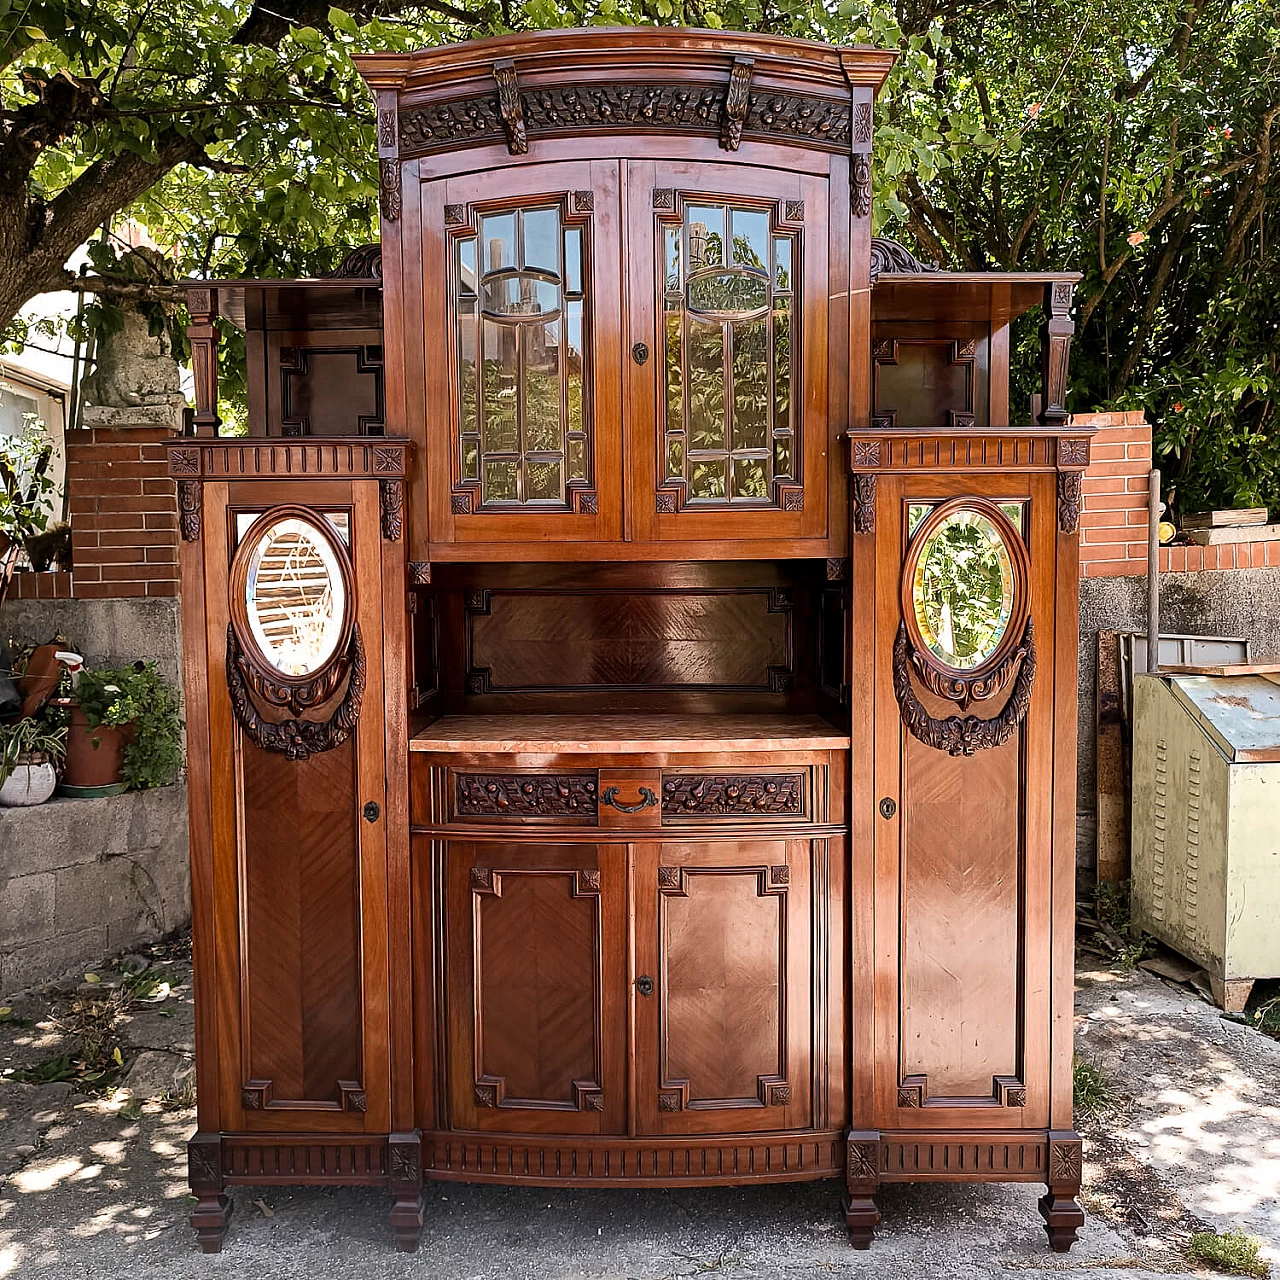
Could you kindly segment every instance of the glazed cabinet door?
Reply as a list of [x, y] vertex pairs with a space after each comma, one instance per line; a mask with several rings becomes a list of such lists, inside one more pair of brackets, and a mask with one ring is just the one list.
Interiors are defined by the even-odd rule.
[[832, 296], [848, 294], [844, 255], [829, 255], [826, 176], [736, 165], [635, 162], [628, 165], [627, 444], [630, 536], [641, 541], [795, 541], [795, 554], [818, 554], [831, 533], [828, 489], [834, 439], [845, 423], [834, 420], [828, 398], [828, 328]]
[[[383, 573], [403, 582], [402, 550], [382, 537], [378, 482], [324, 481], [297, 483], [246, 481], [206, 484], [204, 520], [212, 789], [218, 1034], [221, 1128], [233, 1131], [387, 1132], [390, 1122], [387, 921], [388, 736], [383, 645], [399, 643], [399, 621], [383, 619]], [[303, 449], [316, 470], [316, 447], [299, 445], [292, 465], [302, 467]]]
[[639, 1132], [650, 1134], [736, 1133], [801, 1128], [810, 1124], [811, 965], [809, 877], [810, 841], [755, 839], [637, 845], [634, 852], [636, 1085]]
[[626, 1126], [625, 911], [625, 851], [621, 846], [451, 841], [444, 846], [443, 877], [450, 1127], [459, 1129], [571, 1134], [620, 1133]]
[[612, 540], [622, 536], [618, 359], [620, 245], [617, 164], [584, 162], [538, 165], [431, 181], [421, 187], [422, 268], [429, 535], [431, 542], [466, 545]]
[[877, 577], [875, 668], [876, 731], [876, 1126], [887, 1129], [1014, 1129], [1048, 1124], [1049, 1022], [1054, 686], [1055, 483], [1053, 474], [957, 476], [880, 476], [876, 513]]

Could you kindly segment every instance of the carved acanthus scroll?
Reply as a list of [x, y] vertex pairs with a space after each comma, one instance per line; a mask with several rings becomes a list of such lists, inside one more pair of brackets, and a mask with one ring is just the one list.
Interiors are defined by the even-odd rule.
[[1010, 656], [1010, 662], [1020, 662], [1012, 690], [1004, 708], [994, 717], [987, 719], [971, 716], [953, 716], [940, 720], [931, 716], [917, 698], [911, 684], [912, 661], [905, 623], [900, 622], [893, 650], [893, 675], [894, 689], [903, 723], [911, 734], [924, 744], [954, 756], [972, 756], [976, 751], [998, 747], [1010, 738], [1027, 714], [1036, 673], [1036, 659], [1032, 619], [1028, 618], [1020, 643]]
[[226, 677], [234, 714], [247, 736], [262, 750], [283, 754], [290, 760], [302, 760], [333, 749], [345, 742], [354, 729], [359, 717], [366, 680], [366, 660], [357, 623], [353, 628], [346, 659], [349, 675], [346, 691], [340, 703], [325, 722], [294, 718], [275, 723], [264, 719], [257, 710], [247, 684], [249, 666], [235, 635], [235, 627], [229, 624], [227, 635]]

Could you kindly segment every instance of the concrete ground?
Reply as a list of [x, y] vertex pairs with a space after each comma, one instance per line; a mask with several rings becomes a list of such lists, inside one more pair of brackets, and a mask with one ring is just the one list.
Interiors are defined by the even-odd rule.
[[[1144, 973], [1082, 972], [1078, 995], [1081, 1054], [1104, 1068], [1117, 1098], [1114, 1112], [1086, 1129], [1086, 1226], [1069, 1256], [1048, 1253], [1035, 1202], [1041, 1188], [1012, 1186], [886, 1187], [878, 1197], [885, 1220], [869, 1253], [848, 1248], [834, 1183], [741, 1189], [592, 1192], [429, 1184], [422, 1250], [415, 1256], [392, 1252], [385, 1192], [359, 1189], [236, 1188], [234, 1216], [222, 1255], [201, 1256], [186, 1225], [185, 1144], [195, 1117], [181, 1097], [190, 1091], [191, 1009], [187, 961], [178, 948], [151, 957], [170, 985], [132, 1005], [118, 1024], [127, 1076], [106, 1100], [74, 1092], [69, 1084], [22, 1085], [0, 1075], [0, 1278], [299, 1277], [437, 1277], [443, 1280], [650, 1280], [707, 1275], [732, 1280], [799, 1280], [803, 1277], [960, 1277], [1087, 1272], [1102, 1278], [1193, 1274], [1182, 1253], [1189, 1229], [1240, 1226], [1264, 1238], [1280, 1257], [1280, 1106], [1280, 1044], [1224, 1021], [1193, 994]], [[50, 1000], [34, 995], [10, 1002], [14, 1012], [0, 1026], [0, 1069], [28, 1068], [66, 1049], [66, 1035], [49, 1015]], [[179, 1100], [140, 1102], [168, 1090]]]

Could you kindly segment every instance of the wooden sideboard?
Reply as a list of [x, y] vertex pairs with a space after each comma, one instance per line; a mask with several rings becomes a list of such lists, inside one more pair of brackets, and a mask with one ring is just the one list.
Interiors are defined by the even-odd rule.
[[[1082, 1220], [1071, 1083], [1078, 510], [1090, 439], [1065, 413], [1072, 273], [945, 273], [871, 233], [873, 100], [893, 55], [721, 32], [593, 28], [357, 59], [375, 97], [383, 238], [325, 281], [190, 281], [197, 431], [168, 449], [181, 507], [199, 1094], [189, 1170], [201, 1247], [220, 1249], [236, 1184], [373, 1184], [389, 1189], [397, 1246], [417, 1248], [427, 1179], [634, 1187], [840, 1179], [852, 1244], [870, 1245], [885, 1181], [1038, 1182], [1050, 1245], [1068, 1249]], [[218, 435], [216, 320], [246, 330], [249, 436]], [[1039, 306], [1043, 360], [1034, 418], [1008, 403], [1015, 326]]]

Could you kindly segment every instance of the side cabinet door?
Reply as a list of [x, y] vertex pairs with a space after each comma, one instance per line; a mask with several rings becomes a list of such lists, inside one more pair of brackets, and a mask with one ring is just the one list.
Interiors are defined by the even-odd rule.
[[256, 480], [206, 484], [204, 523], [210, 663], [211, 774], [213, 802], [222, 1129], [249, 1131], [387, 1132], [390, 1122], [387, 974], [387, 726], [384, 698], [383, 558], [398, 559], [401, 545], [383, 539], [376, 481], [310, 481], [303, 490], [289, 482]]
[[828, 243], [828, 176], [821, 174], [717, 164], [660, 164], [636, 161], [628, 165], [627, 204], [628, 325], [626, 375], [629, 536], [639, 541], [770, 540], [779, 544], [765, 554], [824, 554], [828, 538], [843, 546], [842, 523], [828, 501], [844, 488], [831, 482], [841, 415], [829, 400], [829, 326], [847, 292], [847, 250]]
[[445, 846], [443, 875], [450, 1128], [459, 1129], [571, 1134], [622, 1133], [626, 1126], [625, 924], [625, 853], [622, 847], [451, 841]]
[[876, 815], [876, 1126], [885, 1129], [1014, 1129], [1048, 1124], [1048, 1075], [1054, 683], [1055, 484], [1053, 474], [951, 475], [880, 476], [876, 525], [878, 591], [875, 623]]
[[636, 845], [634, 876], [637, 976], [635, 986], [637, 1110], [640, 1132], [648, 1134], [736, 1133], [804, 1128], [810, 1123], [810, 961], [809, 842], [792, 839]]
[[410, 288], [420, 288], [423, 337], [427, 358], [421, 373], [425, 399], [429, 541], [469, 545], [556, 541], [605, 541], [622, 537], [618, 320], [620, 248], [617, 163], [597, 162], [535, 165], [504, 171], [500, 182], [490, 172], [425, 182], [421, 188], [422, 275]]

